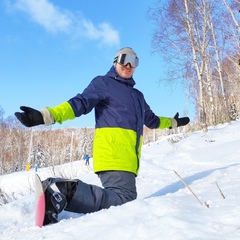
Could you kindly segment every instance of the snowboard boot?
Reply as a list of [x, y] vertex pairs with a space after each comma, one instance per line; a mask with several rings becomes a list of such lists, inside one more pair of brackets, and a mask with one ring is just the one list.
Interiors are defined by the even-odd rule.
[[44, 190], [45, 198], [45, 216], [43, 225], [45, 225], [58, 222], [58, 214], [64, 210], [69, 202], [71, 201], [72, 197], [73, 196], [76, 189], [77, 183], [79, 180], [66, 179], [60, 178], [48, 178], [42, 182]]

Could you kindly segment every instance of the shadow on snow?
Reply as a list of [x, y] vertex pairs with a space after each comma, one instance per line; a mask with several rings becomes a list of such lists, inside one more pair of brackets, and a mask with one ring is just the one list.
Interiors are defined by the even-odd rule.
[[[235, 166], [240, 165], [239, 163], [235, 163], [224, 167], [218, 168], [197, 173], [191, 176], [183, 178], [185, 182], [189, 185], [191, 184], [195, 181], [206, 177], [216, 171], [226, 169], [230, 167], [234, 167]], [[173, 183], [167, 186], [152, 194], [145, 198], [149, 198], [159, 196], [163, 196], [170, 193], [174, 193], [181, 189], [185, 188], [185, 186], [180, 180], [178, 181]]]

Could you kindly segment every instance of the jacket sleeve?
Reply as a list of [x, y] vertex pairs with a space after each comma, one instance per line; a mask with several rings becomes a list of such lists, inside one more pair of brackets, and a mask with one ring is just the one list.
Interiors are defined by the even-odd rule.
[[47, 108], [54, 120], [54, 122], [56, 122], [60, 124], [62, 124], [62, 122], [70, 119], [74, 119], [75, 117], [75, 115], [72, 108], [68, 102], [63, 102], [63, 103], [54, 107], [47, 107]]
[[83, 94], [78, 94], [74, 97], [69, 100], [68, 102], [73, 110], [74, 113], [77, 118], [83, 114], [87, 114], [103, 100], [107, 97], [106, 83], [104, 77], [95, 77], [88, 86], [82, 93]]
[[73, 119], [82, 115], [82, 114], [86, 114], [90, 112], [100, 101], [106, 97], [106, 89], [103, 77], [96, 77], [88, 86], [83, 92], [82, 94], [78, 94], [74, 97], [72, 98], [68, 101], [54, 107], [47, 107], [47, 108], [51, 114], [54, 119], [54, 121], [61, 124], [63, 122], [67, 120]]
[[172, 126], [172, 122], [171, 118], [165, 117], [161, 117], [160, 115], [159, 120], [160, 118], [160, 123], [158, 128], [161, 129], [167, 128], [171, 128]]
[[161, 129], [168, 128], [172, 127], [172, 123], [171, 118], [159, 116], [155, 115], [151, 109], [150, 109], [149, 105], [145, 102], [145, 116], [144, 123], [148, 128], [152, 129], [157, 128]]

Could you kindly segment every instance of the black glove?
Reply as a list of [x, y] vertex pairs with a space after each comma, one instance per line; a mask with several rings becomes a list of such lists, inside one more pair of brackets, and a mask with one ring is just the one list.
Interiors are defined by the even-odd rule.
[[43, 116], [42, 116], [41, 112], [32, 108], [24, 106], [21, 106], [20, 109], [25, 112], [15, 112], [15, 115], [21, 123], [27, 127], [30, 127], [42, 124], [44, 124]]
[[187, 117], [179, 118], [179, 113], [177, 112], [174, 117], [174, 118], [177, 122], [177, 127], [183, 126], [188, 124], [190, 121], [191, 120]]

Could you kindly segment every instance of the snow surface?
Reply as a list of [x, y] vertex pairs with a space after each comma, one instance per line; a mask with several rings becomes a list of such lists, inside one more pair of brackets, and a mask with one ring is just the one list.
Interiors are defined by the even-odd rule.
[[[61, 213], [59, 223], [40, 228], [35, 226], [33, 182], [35, 171], [21, 172], [0, 176], [0, 187], [7, 193], [17, 199], [7, 204], [0, 206], [0, 239], [19, 239], [30, 240], [48, 239], [69, 240], [78, 239], [82, 240], [91, 239], [124, 240], [131, 239], [153, 239], [180, 240], [192, 239], [196, 240], [231, 239], [240, 239], [240, 121], [229, 123], [210, 128], [207, 135], [200, 131], [187, 134], [178, 134], [167, 137], [163, 140], [146, 145], [143, 148], [140, 173], [137, 179], [138, 196], [136, 200], [121, 206], [114, 207], [94, 213], [84, 215], [65, 212]], [[42, 179], [61, 173], [67, 174], [71, 177], [77, 176], [81, 180], [93, 184], [100, 185], [99, 180], [92, 170], [90, 161], [90, 167], [84, 165], [83, 160], [63, 165], [58, 168], [40, 169], [38, 172]], [[191, 188], [186, 187], [176, 173], [180, 175]], [[191, 193], [190, 189], [194, 192], [196, 197]]]

